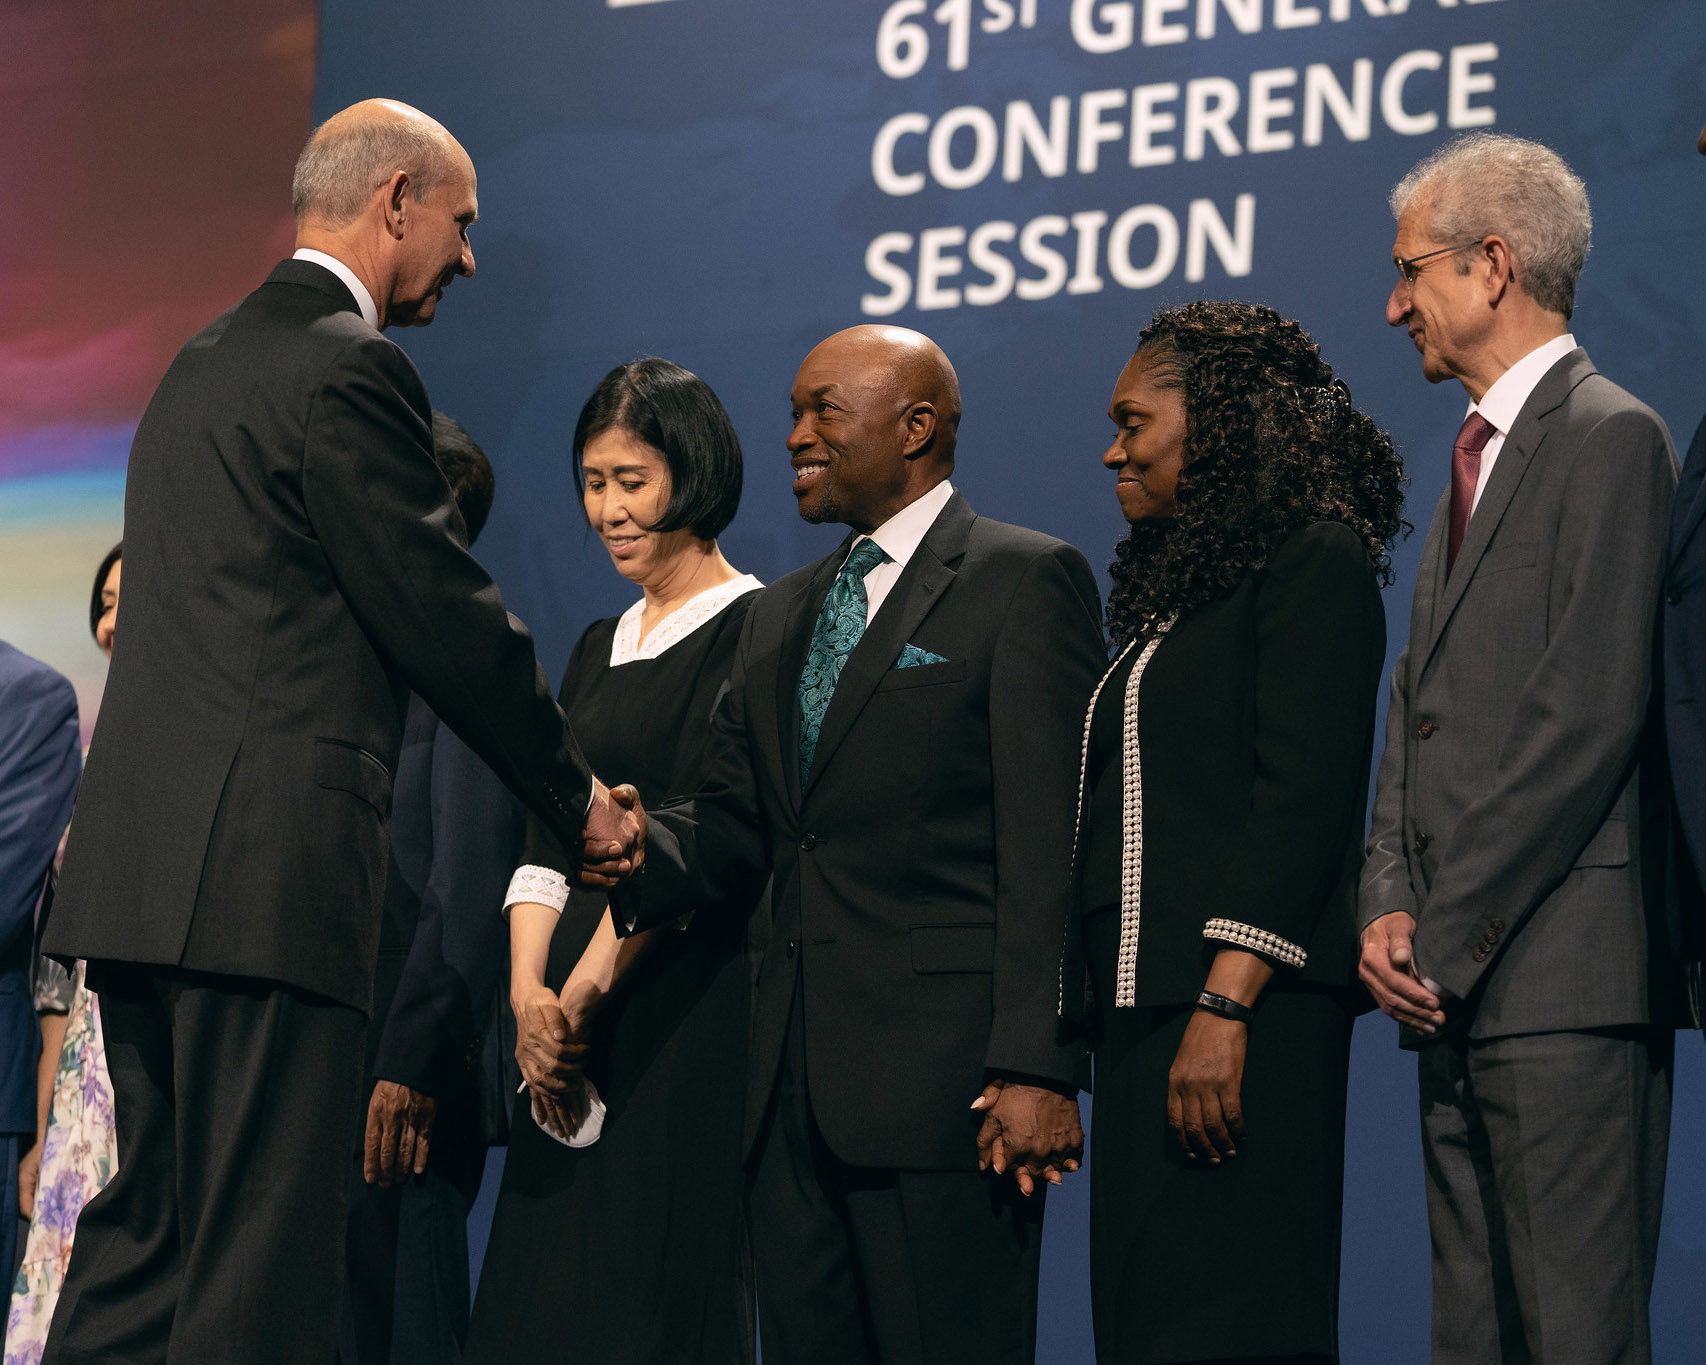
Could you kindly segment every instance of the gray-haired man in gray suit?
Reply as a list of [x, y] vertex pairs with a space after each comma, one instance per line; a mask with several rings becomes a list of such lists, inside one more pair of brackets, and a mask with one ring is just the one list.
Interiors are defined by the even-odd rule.
[[1660, 764], [1644, 765], [1656, 613], [1676, 477], [1674, 449], [1659, 417], [1597, 372], [1566, 327], [1592, 227], [1585, 188], [1555, 153], [1524, 139], [1476, 133], [1422, 161], [1394, 190], [1396, 283], [1386, 309], [1389, 324], [1407, 328], [1429, 381], [1460, 380], [1472, 402], [1452, 454], [1452, 486], [1438, 504], [1421, 557], [1408, 644], [1396, 667], [1361, 900], [1362, 979], [1418, 1055], [1434, 1277], [1434, 1362], [1649, 1361], [1648, 1308], [1664, 1184], [1677, 997], [1663, 910], [1664, 799]]

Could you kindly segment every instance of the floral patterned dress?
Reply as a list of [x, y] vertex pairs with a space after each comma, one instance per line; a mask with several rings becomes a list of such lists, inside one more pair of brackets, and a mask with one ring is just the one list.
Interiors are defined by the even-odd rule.
[[109, 1182], [117, 1163], [112, 1091], [104, 1052], [97, 999], [85, 986], [85, 965], [79, 961], [65, 1039], [58, 1062], [34, 1211], [22, 1263], [14, 1284], [5, 1336], [4, 1365], [39, 1365], [53, 1312], [71, 1253], [75, 1225], [82, 1206]]

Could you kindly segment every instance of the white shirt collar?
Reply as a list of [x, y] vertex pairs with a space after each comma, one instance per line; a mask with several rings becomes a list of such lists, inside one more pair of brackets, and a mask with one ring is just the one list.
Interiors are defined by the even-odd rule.
[[1496, 428], [1501, 437], [1507, 436], [1533, 391], [1548, 371], [1560, 360], [1578, 346], [1572, 334], [1566, 333], [1534, 349], [1504, 372], [1486, 392], [1478, 403], [1470, 403], [1468, 413], [1478, 413]]
[[330, 271], [349, 288], [360, 310], [362, 316], [369, 326], [378, 329], [378, 318], [377, 309], [371, 294], [351, 269], [341, 261], [326, 253], [310, 248], [299, 248], [293, 254], [293, 259], [308, 261], [317, 264]]
[[955, 492], [950, 481], [945, 480], [897, 513], [868, 536], [859, 536], [849, 548], [849, 553], [864, 539], [874, 540], [893, 564], [900, 568], [904, 568]]
[[761, 589], [764, 585], [754, 575], [745, 574], [704, 590], [675, 609], [650, 631], [642, 642], [640, 638], [641, 618], [646, 604], [643, 597], [622, 614], [613, 635], [610, 666], [615, 667], [638, 661], [657, 658], [714, 618], [731, 603], [747, 593]]

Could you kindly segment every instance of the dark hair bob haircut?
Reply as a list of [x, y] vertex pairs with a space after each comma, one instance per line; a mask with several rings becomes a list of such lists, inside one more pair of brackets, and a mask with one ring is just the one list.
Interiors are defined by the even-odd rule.
[[104, 613], [103, 590], [108, 577], [113, 566], [122, 559], [122, 539], [106, 555], [100, 563], [94, 578], [89, 611], [89, 628], [92, 637], [96, 636], [100, 620]]
[[459, 422], [435, 408], [432, 412], [432, 433], [434, 458], [449, 485], [465, 524], [470, 546], [476, 541], [488, 518], [495, 496], [495, 476], [489, 460], [479, 445]]
[[1288, 535], [1315, 521], [1343, 522], [1361, 537], [1377, 582], [1391, 582], [1389, 548], [1405, 524], [1402, 519], [1403, 468], [1388, 435], [1352, 404], [1350, 394], [1302, 326], [1267, 307], [1248, 303], [1201, 301], [1158, 312], [1140, 335], [1137, 354], [1155, 356], [1162, 386], [1181, 388], [1186, 418], [1184, 459], [1172, 518], [1135, 522], [1117, 547], [1106, 614], [1111, 636], [1121, 646], [1166, 620], [1226, 595], [1251, 571], [1262, 568]]
[[625, 431], [662, 453], [670, 475], [670, 497], [661, 519], [647, 530], [658, 532], [685, 530], [704, 540], [714, 540], [731, 522], [739, 505], [744, 478], [740, 442], [725, 409], [707, 383], [689, 371], [660, 357], [645, 357], [619, 366], [606, 375], [583, 407], [573, 437], [574, 470], [577, 486], [584, 491], [582, 462], [586, 445], [596, 436], [615, 428]]

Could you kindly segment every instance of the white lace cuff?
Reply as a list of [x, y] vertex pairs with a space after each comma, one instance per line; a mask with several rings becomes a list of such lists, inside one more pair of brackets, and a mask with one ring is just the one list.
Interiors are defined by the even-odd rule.
[[519, 903], [535, 903], [549, 906], [560, 914], [566, 905], [569, 894], [569, 885], [562, 874], [552, 869], [536, 865], [522, 865], [513, 873], [504, 897], [503, 910], [506, 916], [510, 906]]
[[1302, 968], [1308, 959], [1305, 950], [1269, 931], [1228, 919], [1216, 918], [1208, 921], [1203, 932], [1205, 938], [1222, 940], [1295, 968]]

